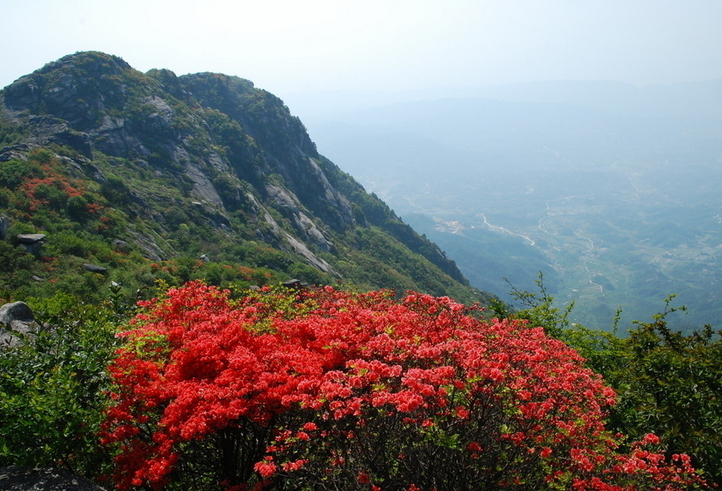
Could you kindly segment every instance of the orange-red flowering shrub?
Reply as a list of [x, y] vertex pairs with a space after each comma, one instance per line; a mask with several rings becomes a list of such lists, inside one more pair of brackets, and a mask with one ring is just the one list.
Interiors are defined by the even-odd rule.
[[596, 374], [583, 367], [581, 357], [566, 345], [519, 321], [484, 321], [472, 310], [449, 299], [411, 293], [398, 302], [387, 292], [356, 294], [325, 288], [287, 292], [263, 290], [235, 302], [227, 292], [195, 282], [169, 292], [165, 298], [144, 304], [145, 311], [137, 316], [111, 369], [117, 387], [105, 427], [105, 442], [118, 445], [117, 483], [120, 488], [148, 485], [159, 488], [169, 484], [185, 489], [281, 489], [408, 490], [575, 489], [579, 490], [686, 489], [702, 485], [685, 455], [666, 460], [654, 435], [620, 448], [621, 438], [605, 430], [605, 408], [614, 403], [615, 395]]

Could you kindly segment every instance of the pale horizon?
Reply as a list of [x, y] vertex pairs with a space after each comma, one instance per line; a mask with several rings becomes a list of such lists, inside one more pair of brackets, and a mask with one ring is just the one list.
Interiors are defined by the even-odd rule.
[[129, 0], [120, 6], [104, 1], [5, 0], [0, 7], [4, 25], [5, 48], [0, 51], [0, 88], [60, 57], [82, 51], [100, 51], [120, 57], [143, 73], [153, 68], [166, 68], [179, 75], [201, 72], [219, 72], [244, 78], [280, 97], [307, 92], [372, 90], [386, 92], [428, 91], [437, 88], [461, 89], [545, 81], [616, 81], [640, 87], [722, 79], [722, 32], [717, 25], [722, 16], [722, 3], [715, 0], [678, 1], [660, 0], [621, 1], [617, 0], [579, 2], [570, 0], [532, 1], [415, 0], [351, 2], [339, 0], [271, 0], [264, 2], [213, 0], [204, 4], [188, 1]]

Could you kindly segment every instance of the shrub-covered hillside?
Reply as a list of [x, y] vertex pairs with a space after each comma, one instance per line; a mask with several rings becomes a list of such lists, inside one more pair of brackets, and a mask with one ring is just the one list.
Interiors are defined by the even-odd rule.
[[165, 69], [139, 73], [118, 57], [95, 52], [70, 55], [14, 82], [2, 91], [0, 99], [0, 269], [0, 299], [21, 299], [57, 291], [93, 297], [117, 283], [128, 297], [163, 280], [172, 285], [199, 278], [224, 286], [264, 285], [294, 278], [307, 283], [351, 283], [363, 289], [384, 287], [402, 291], [411, 289], [473, 302], [482, 298], [436, 245], [415, 233], [383, 203], [319, 153], [302, 124], [278, 98], [243, 79], [208, 73], [179, 77]]

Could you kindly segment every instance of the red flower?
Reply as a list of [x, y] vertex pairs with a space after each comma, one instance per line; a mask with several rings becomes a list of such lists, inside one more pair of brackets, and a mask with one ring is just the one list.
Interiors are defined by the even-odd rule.
[[359, 473], [357, 477], [358, 482], [362, 484], [366, 484], [370, 483], [370, 478], [367, 472], [363, 471]]
[[[657, 436], [648, 435], [627, 454], [618, 450], [618, 438], [605, 429], [604, 414], [615, 397], [599, 376], [584, 368], [582, 358], [565, 344], [520, 321], [486, 321], [452, 300], [411, 293], [399, 303], [388, 292], [350, 293], [327, 287], [293, 292], [264, 289], [234, 301], [228, 292], [193, 281], [181, 288], [171, 289], [164, 298], [143, 303], [110, 370], [116, 385], [104, 427], [103, 442], [117, 445], [117, 487], [162, 486], [197, 441], [210, 448], [234, 437], [234, 446], [265, 457], [250, 469], [240, 469], [244, 461], [213, 463], [218, 468], [228, 464], [230, 474], [256, 474], [243, 484], [249, 490], [284, 472], [321, 480], [346, 479], [338, 487], [370, 484], [369, 469], [388, 461], [386, 472], [399, 489], [432, 488], [434, 482], [422, 482], [423, 470], [434, 466], [451, 483], [462, 471], [465, 480], [488, 479], [488, 469], [497, 467], [500, 454], [510, 462], [494, 487], [503, 488], [521, 481], [566, 488], [570, 478], [577, 489], [674, 489], [698, 482], [686, 456], [677, 456], [670, 461], [640, 446], [659, 443]], [[203, 455], [222, 455], [220, 447]]]

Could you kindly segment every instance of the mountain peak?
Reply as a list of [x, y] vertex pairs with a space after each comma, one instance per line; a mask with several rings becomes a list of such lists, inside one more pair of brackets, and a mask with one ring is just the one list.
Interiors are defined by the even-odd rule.
[[[178, 76], [162, 68], [140, 73], [118, 57], [96, 52], [85, 52], [67, 56], [17, 80], [2, 92], [0, 127], [0, 187], [0, 211], [26, 232], [46, 232], [48, 244], [61, 249], [66, 245], [51, 243], [68, 230], [83, 230], [90, 242], [99, 242], [109, 250], [102, 265], [111, 271], [106, 280], [129, 283], [126, 272], [113, 279], [113, 258], [134, 251], [148, 260], [177, 262], [186, 257], [202, 257], [210, 266], [196, 265], [198, 277], [214, 264], [235, 268], [237, 263], [310, 282], [350, 281], [367, 288], [411, 289], [468, 300], [478, 298], [456, 267], [436, 246], [417, 234], [377, 198], [366, 193], [360, 185], [318, 152], [306, 129], [279, 98], [242, 78], [213, 73]], [[99, 258], [81, 247], [63, 261], [88, 263]], [[36, 178], [51, 186], [55, 201], [38, 199]], [[21, 285], [34, 292], [39, 285]], [[214, 274], [219, 283], [229, 282]]]

